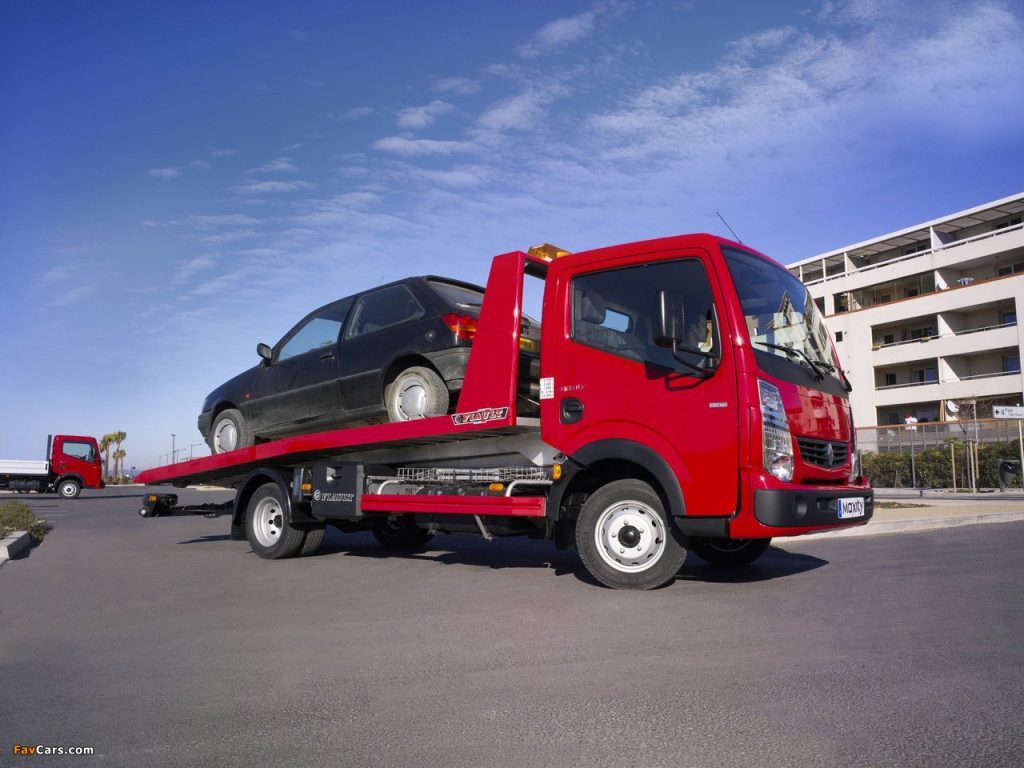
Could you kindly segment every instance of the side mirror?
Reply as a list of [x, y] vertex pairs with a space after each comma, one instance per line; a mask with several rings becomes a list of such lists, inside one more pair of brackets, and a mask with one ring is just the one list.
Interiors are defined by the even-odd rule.
[[684, 309], [681, 295], [675, 291], [661, 290], [658, 294], [658, 322], [654, 342], [659, 347], [674, 348], [684, 340]]
[[265, 362], [269, 363], [272, 358], [272, 350], [270, 346], [264, 343], [259, 343], [257, 346], [257, 353]]

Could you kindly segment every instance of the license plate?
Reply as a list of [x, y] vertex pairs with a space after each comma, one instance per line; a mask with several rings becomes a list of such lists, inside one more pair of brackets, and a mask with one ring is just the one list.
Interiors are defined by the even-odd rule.
[[838, 505], [838, 515], [839, 519], [847, 519], [863, 517], [865, 514], [865, 499], [856, 497], [852, 498], [841, 498], [837, 499]]

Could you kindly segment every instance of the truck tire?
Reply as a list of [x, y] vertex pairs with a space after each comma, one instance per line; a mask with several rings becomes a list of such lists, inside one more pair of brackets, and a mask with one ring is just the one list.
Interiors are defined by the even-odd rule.
[[306, 531], [291, 525], [287, 519], [286, 506], [276, 483], [267, 483], [256, 490], [249, 501], [246, 512], [246, 532], [248, 541], [254, 553], [264, 559], [281, 559], [295, 556], [303, 547]]
[[299, 558], [314, 554], [322, 544], [325, 537], [326, 529], [325, 525], [311, 527], [306, 529], [306, 534], [301, 548], [298, 554]]
[[391, 549], [408, 549], [422, 547], [434, 537], [429, 531], [417, 525], [411, 515], [388, 515], [373, 525], [371, 532], [381, 546]]
[[759, 539], [740, 539], [736, 540], [714, 538], [693, 540], [691, 546], [692, 551], [708, 563], [714, 565], [738, 567], [750, 564], [763, 555], [767, 550], [771, 542], [771, 538]]
[[77, 498], [80, 494], [82, 486], [80, 482], [74, 478], [64, 478], [59, 481], [57, 485], [57, 491], [62, 498], [69, 500]]
[[253, 445], [253, 437], [246, 419], [239, 410], [231, 408], [221, 411], [214, 420], [209, 433], [208, 441], [212, 454], [219, 454]]
[[583, 505], [576, 523], [576, 543], [584, 567], [599, 582], [611, 588], [645, 590], [662, 586], [674, 578], [683, 564], [687, 553], [685, 536], [670, 522], [660, 497], [648, 483], [634, 479], [624, 479], [609, 483], [590, 495]]
[[394, 422], [407, 421], [446, 414], [449, 406], [449, 392], [444, 382], [436, 372], [426, 367], [415, 366], [403, 370], [385, 390], [385, 400], [389, 421]]

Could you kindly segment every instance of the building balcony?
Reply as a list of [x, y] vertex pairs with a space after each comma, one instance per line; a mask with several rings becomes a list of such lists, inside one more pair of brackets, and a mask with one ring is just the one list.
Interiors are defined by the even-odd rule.
[[909, 403], [946, 400], [955, 400], [1008, 395], [1020, 395], [1022, 391], [1022, 376], [1020, 371], [979, 374], [952, 380], [942, 380], [919, 382], [876, 387], [874, 400], [877, 407], [894, 406]]
[[873, 347], [872, 364], [877, 367], [897, 365], [908, 362], [962, 355], [974, 354], [982, 350], [993, 350], [1019, 346], [1019, 334], [1016, 322], [999, 325], [992, 325], [886, 344]]

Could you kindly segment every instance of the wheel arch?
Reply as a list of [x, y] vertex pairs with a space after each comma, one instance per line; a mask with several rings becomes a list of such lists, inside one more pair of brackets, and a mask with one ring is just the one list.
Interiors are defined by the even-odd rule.
[[556, 520], [561, 516], [564, 506], [572, 500], [573, 496], [588, 495], [602, 486], [612, 481], [631, 478], [647, 482], [661, 498], [666, 510], [673, 519], [685, 517], [686, 513], [685, 502], [679, 481], [667, 462], [651, 448], [641, 443], [623, 439], [606, 439], [587, 444], [573, 454], [568, 465], [570, 469], [567, 482], [556, 484], [548, 499], [548, 515]]
[[57, 477], [50, 487], [55, 490], [64, 482], [68, 480], [75, 480], [83, 490], [86, 486], [85, 479], [80, 473], [72, 472], [64, 473]]
[[382, 399], [383, 401], [384, 391], [398, 376], [401, 372], [410, 367], [418, 366], [431, 369], [443, 379], [443, 377], [434, 364], [426, 357], [421, 354], [406, 352], [400, 354], [390, 361], [384, 370], [382, 377]]
[[232, 527], [239, 526], [244, 526], [246, 511], [251, 498], [258, 488], [269, 483], [275, 484], [280, 490], [288, 521], [292, 522], [293, 512], [291, 491], [288, 478], [285, 474], [279, 471], [267, 468], [262, 468], [252, 471], [237, 487], [234, 502], [232, 521]]

